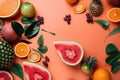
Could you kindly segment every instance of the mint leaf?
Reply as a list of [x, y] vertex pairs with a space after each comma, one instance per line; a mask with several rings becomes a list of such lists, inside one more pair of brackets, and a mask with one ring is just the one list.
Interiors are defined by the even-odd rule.
[[40, 36], [37, 41], [38, 45], [42, 45], [44, 40], [43, 35], [40, 35]]
[[38, 49], [40, 52], [44, 54], [45, 53], [48, 51], [48, 47], [46, 46], [40, 46]]
[[12, 66], [11, 69], [13, 73], [14, 73], [23, 80], [24, 80], [23, 71], [23, 70], [20, 64], [16, 64]]

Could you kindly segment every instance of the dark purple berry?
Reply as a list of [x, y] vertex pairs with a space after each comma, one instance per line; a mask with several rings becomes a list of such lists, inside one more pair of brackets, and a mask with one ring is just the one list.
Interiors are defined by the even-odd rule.
[[46, 67], [48, 67], [48, 63], [45, 61], [43, 61], [43, 65]]
[[44, 24], [44, 18], [41, 16], [37, 16], [38, 22], [40, 22], [40, 24]]
[[90, 16], [91, 23], [93, 23], [93, 18], [94, 17]]
[[89, 19], [85, 20], [89, 23], [92, 21]]
[[70, 24], [70, 21], [67, 21], [68, 24]]
[[67, 19], [68, 18], [64, 17], [64, 21], [67, 21]]
[[68, 18], [65, 20], [70, 21], [71, 21], [71, 18]]
[[69, 14], [64, 17], [69, 18], [72, 16]]
[[39, 22], [42, 24], [44, 24], [44, 21]]
[[45, 60], [49, 62], [50, 61], [48, 57], [46, 56], [45, 55]]
[[42, 18], [39, 16], [37, 16], [37, 19], [40, 20]]
[[65, 15], [64, 20], [65, 21], [69, 24], [72, 22], [70, 22], [71, 20], [71, 15], [69, 14], [67, 15]]
[[86, 13], [86, 16], [90, 16], [90, 13]]
[[42, 22], [44, 19], [42, 16], [41, 18]]

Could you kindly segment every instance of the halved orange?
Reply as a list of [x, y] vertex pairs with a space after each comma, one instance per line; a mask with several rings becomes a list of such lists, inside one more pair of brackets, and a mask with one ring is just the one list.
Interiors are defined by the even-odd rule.
[[76, 4], [76, 6], [75, 4], [73, 8], [74, 12], [75, 13], [79, 14], [84, 12], [86, 9], [85, 3], [84, 2], [80, 2]]
[[14, 16], [19, 10], [20, 5], [20, 1], [22, 0], [0, 0], [0, 17], [2, 18], [6, 18]]
[[19, 42], [21, 43], [16, 44], [14, 49], [15, 53], [16, 56], [22, 58], [26, 57], [26, 55], [27, 57], [30, 51], [29, 45], [23, 42]]
[[31, 62], [37, 62], [41, 59], [41, 55], [37, 52], [31, 52], [28, 56], [28, 60]]
[[120, 20], [120, 8], [114, 8], [110, 9], [107, 13], [107, 18], [112, 22], [119, 22]]

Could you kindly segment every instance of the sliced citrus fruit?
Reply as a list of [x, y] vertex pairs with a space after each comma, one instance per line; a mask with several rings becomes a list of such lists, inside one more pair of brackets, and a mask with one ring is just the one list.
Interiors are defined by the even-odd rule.
[[16, 57], [17, 56], [23, 58], [27, 56], [29, 54], [30, 50], [29, 45], [25, 43], [21, 42], [17, 44], [14, 49]]
[[41, 55], [37, 52], [31, 52], [28, 56], [28, 60], [32, 62], [37, 62], [41, 59]]
[[19, 10], [20, 5], [21, 1], [22, 0], [11, 0], [13, 1], [9, 0], [0, 0], [0, 17], [2, 18], [6, 18], [14, 16]]
[[107, 13], [107, 18], [112, 22], [119, 22], [120, 20], [120, 8], [114, 8], [110, 9]]
[[77, 0], [66, 0], [69, 4], [73, 4], [79, 1]]
[[80, 2], [78, 3], [73, 7], [74, 13], [75, 13], [79, 14], [84, 12], [86, 9], [85, 3], [84, 2]]

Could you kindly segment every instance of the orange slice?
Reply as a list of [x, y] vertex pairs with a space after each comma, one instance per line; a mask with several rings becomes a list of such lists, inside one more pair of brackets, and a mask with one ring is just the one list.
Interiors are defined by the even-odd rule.
[[77, 0], [65, 0], [70, 4], [74, 4], [79, 1]]
[[75, 13], [79, 14], [84, 12], [86, 10], [86, 6], [85, 6], [84, 2], [80, 2], [73, 7], [74, 13]]
[[107, 18], [112, 22], [119, 22], [120, 20], [120, 8], [114, 8], [110, 9], [107, 13]]
[[3, 18], [7, 18], [15, 15], [18, 11], [20, 6], [20, 1], [22, 0], [0, 0], [0, 17]]
[[15, 53], [15, 55], [21, 58], [23, 58], [27, 56], [29, 54], [30, 50], [29, 45], [25, 43], [21, 42], [17, 44], [14, 49]]
[[41, 59], [41, 55], [37, 52], [31, 52], [28, 56], [28, 60], [32, 62], [37, 62]]

